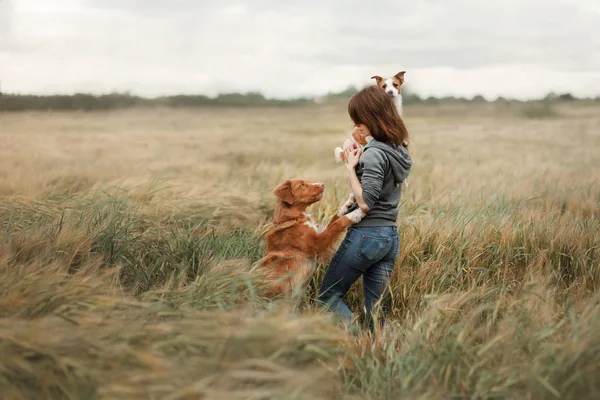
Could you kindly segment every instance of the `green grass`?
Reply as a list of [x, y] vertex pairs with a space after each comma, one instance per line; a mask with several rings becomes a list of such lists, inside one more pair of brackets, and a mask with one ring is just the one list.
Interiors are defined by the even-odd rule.
[[[301, 309], [287, 312], [285, 305], [266, 301], [261, 295], [264, 282], [254, 265], [264, 252], [261, 230], [249, 231], [209, 220], [150, 214], [138, 208], [131, 198], [93, 194], [81, 197], [29, 202], [4, 199], [0, 205], [0, 260], [2, 266], [0, 340], [0, 387], [9, 398], [126, 398], [153, 398], [169, 395], [191, 398], [202, 393], [237, 398], [343, 398], [378, 399], [401, 398], [490, 398], [595, 398], [600, 392], [596, 377], [600, 371], [600, 304], [598, 294], [600, 237], [597, 211], [580, 219], [581, 208], [556, 207], [560, 200], [528, 205], [504, 201], [438, 210], [401, 223], [403, 254], [391, 284], [392, 311], [385, 328], [370, 339], [366, 334], [355, 340], [320, 315], [310, 299], [322, 277], [324, 265], [317, 271]], [[353, 310], [360, 311], [362, 294], [356, 285], [346, 297]], [[119, 367], [127, 371], [121, 378], [109, 370]], [[233, 380], [225, 383], [217, 371]]]
[[[599, 399], [600, 330], [600, 189], [596, 174], [599, 120], [595, 109], [557, 103], [558, 116], [547, 110], [520, 116], [525, 104], [474, 106], [407, 107], [407, 122], [413, 138], [415, 166], [400, 211], [401, 254], [390, 283], [390, 310], [385, 327], [372, 336], [362, 331], [355, 337], [312, 301], [327, 265], [320, 265], [298, 307], [264, 298], [266, 278], [256, 263], [264, 254], [263, 236], [273, 214], [272, 188], [284, 179], [299, 176], [327, 183], [326, 197], [308, 210], [320, 222], [326, 222], [349, 193], [343, 168], [332, 160], [332, 149], [341, 144], [348, 122], [345, 106], [307, 109], [248, 109], [224, 110], [143, 110], [101, 114], [42, 113], [1, 115], [4, 172], [0, 177], [0, 399], [344, 399]], [[361, 315], [362, 291], [359, 283], [345, 297], [355, 314]]]
[[396, 323], [385, 332], [381, 347], [351, 356], [352, 366], [344, 375], [347, 386], [369, 399], [394, 398], [472, 398], [483, 399], [506, 398], [538, 398], [542, 399], [565, 398], [594, 398], [598, 393], [600, 386], [595, 378], [600, 360], [600, 340], [595, 332], [600, 321], [599, 297], [595, 296], [585, 307], [559, 311], [552, 292], [547, 292], [542, 282], [532, 281], [525, 284], [518, 294], [500, 297], [498, 289], [483, 289], [459, 295], [437, 297], [431, 300], [429, 310], [416, 321], [404, 324]]
[[189, 279], [202, 274], [209, 266], [224, 260], [243, 259], [253, 262], [262, 257], [264, 247], [257, 234], [238, 227], [231, 229], [214, 225], [206, 219], [194, 220], [183, 217], [164, 219], [143, 214], [131, 198], [96, 195], [87, 198], [77, 199], [49, 200], [30, 204], [18, 201], [4, 201], [0, 218], [3, 240], [13, 246], [23, 246], [16, 253], [17, 261], [24, 262], [38, 257], [40, 251], [45, 252], [52, 259], [66, 260], [72, 269], [76, 269], [82, 257], [102, 257], [103, 265], [120, 267], [121, 283], [129, 290], [138, 293], [162, 286], [170, 279]]

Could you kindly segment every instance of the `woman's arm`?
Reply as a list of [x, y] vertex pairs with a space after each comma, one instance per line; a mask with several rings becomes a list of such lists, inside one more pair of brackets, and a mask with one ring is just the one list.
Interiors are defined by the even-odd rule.
[[[373, 150], [366, 154], [361, 158], [362, 152], [359, 148], [350, 153], [347, 159], [347, 169], [351, 187], [357, 203], [359, 207], [365, 214], [369, 212], [379, 197], [385, 175], [386, 161], [380, 151]], [[359, 161], [362, 158], [362, 182], [358, 179], [355, 168]]]
[[370, 211], [370, 209], [365, 202], [363, 198], [363, 189], [361, 184], [358, 178], [356, 173], [355, 166], [351, 167], [350, 164], [347, 164], [347, 170], [350, 182], [351, 188], [355, 198], [356, 202], [361, 210], [366, 214]]

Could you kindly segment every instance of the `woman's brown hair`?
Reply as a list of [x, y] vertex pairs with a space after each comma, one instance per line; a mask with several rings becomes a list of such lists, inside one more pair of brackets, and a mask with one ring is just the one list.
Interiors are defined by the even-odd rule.
[[408, 131], [395, 106], [393, 101], [382, 89], [374, 85], [365, 88], [353, 95], [348, 104], [348, 113], [355, 124], [364, 124], [369, 130], [373, 138], [382, 142], [389, 142], [394, 144], [407, 146], [409, 140]]

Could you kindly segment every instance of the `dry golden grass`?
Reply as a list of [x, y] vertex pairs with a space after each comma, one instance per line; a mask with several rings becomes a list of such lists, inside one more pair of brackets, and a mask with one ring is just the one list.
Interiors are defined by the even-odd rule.
[[[499, 398], [594, 398], [598, 393], [600, 307], [597, 292], [600, 281], [600, 182], [600, 106], [563, 104], [552, 113], [527, 113], [526, 106], [483, 105], [407, 106], [405, 112], [414, 161], [398, 222], [402, 236], [402, 253], [391, 284], [392, 315], [384, 331], [372, 339], [365, 336], [353, 339], [315, 310], [310, 299], [325, 267], [318, 270], [300, 311], [261, 299], [261, 275], [250, 265], [262, 255], [261, 233], [269, 226], [274, 200], [270, 190], [287, 177], [301, 177], [326, 183], [325, 198], [310, 210], [323, 223], [346, 198], [349, 190], [343, 167], [334, 161], [333, 149], [340, 145], [351, 125], [343, 106], [259, 109], [137, 110], [103, 113], [0, 113], [0, 399], [117, 399], [158, 398], [181, 399], [282, 399]], [[361, 292], [357, 286], [347, 298], [354, 311], [360, 311]]]
[[[334, 162], [332, 149], [342, 141], [350, 124], [343, 107], [317, 108], [271, 109], [224, 109], [128, 111], [108, 113], [38, 113], [1, 115], [0, 193], [5, 196], [16, 196], [34, 199], [57, 193], [71, 193], [115, 185], [137, 190], [141, 200], [152, 200], [146, 190], [155, 180], [171, 187], [161, 192], [161, 199], [180, 205], [216, 203], [225, 207], [237, 207], [238, 203], [254, 205], [261, 200], [270, 202], [269, 190], [286, 177], [300, 176], [329, 183], [324, 203], [348, 191], [343, 168]], [[515, 117], [479, 116], [477, 109], [466, 115], [466, 110], [443, 110], [438, 119], [434, 110], [407, 107], [406, 119], [412, 138], [415, 167], [404, 200], [418, 204], [433, 205], [485, 199], [502, 194], [511, 198], [535, 197], [547, 191], [569, 195], [573, 187], [588, 185], [598, 177], [593, 166], [600, 165], [600, 117], [596, 116], [598, 107], [585, 112], [564, 109], [561, 119], [527, 120]]]

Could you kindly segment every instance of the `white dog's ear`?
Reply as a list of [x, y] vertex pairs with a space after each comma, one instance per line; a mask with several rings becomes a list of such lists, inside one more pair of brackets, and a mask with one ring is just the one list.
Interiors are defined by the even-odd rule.
[[404, 76], [406, 72], [407, 71], [401, 71], [395, 75], [395, 79], [396, 77], [400, 82], [401, 86], [404, 82]]
[[377, 76], [372, 76], [371, 79], [375, 79], [377, 83], [377, 85], [380, 85], [380, 82], [384, 81], [382, 80], [384, 79], [380, 76], [375, 75]]
[[294, 198], [292, 190], [291, 182], [290, 180], [286, 180], [286, 181], [279, 185], [273, 192], [276, 196], [284, 202], [291, 205], [294, 203]]

